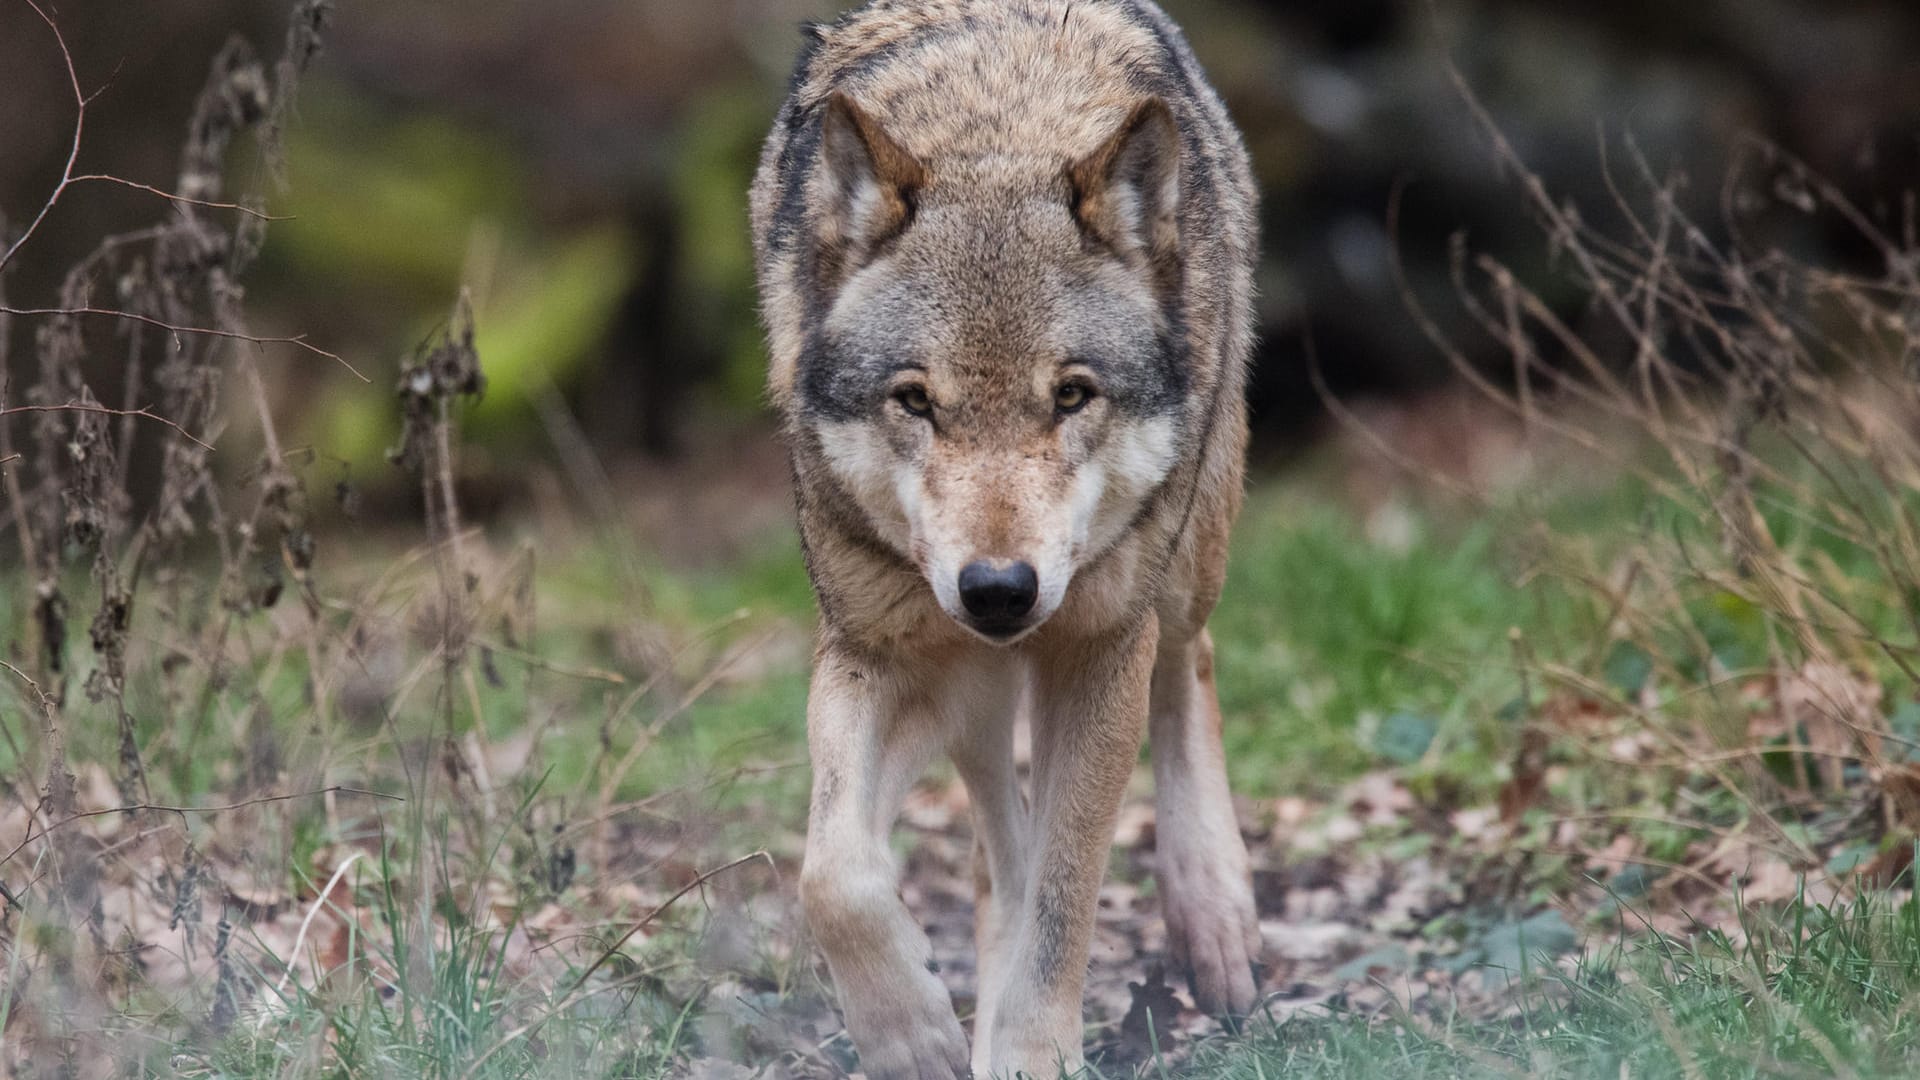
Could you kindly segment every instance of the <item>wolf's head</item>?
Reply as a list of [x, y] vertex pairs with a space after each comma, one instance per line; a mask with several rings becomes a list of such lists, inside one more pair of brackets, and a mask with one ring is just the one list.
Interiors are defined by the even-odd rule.
[[946, 613], [987, 640], [1011, 643], [1059, 609], [1076, 572], [1123, 536], [1178, 461], [1187, 372], [1178, 315], [1180, 138], [1168, 105], [1155, 98], [1139, 103], [1091, 154], [1040, 172], [988, 162], [955, 164], [948, 175], [934, 174], [849, 98], [838, 94], [825, 106], [818, 173], [812, 178], [813, 264], [807, 276], [825, 313], [806, 348], [795, 386], [799, 415], [817, 436], [827, 464], [885, 541], [913, 559]]

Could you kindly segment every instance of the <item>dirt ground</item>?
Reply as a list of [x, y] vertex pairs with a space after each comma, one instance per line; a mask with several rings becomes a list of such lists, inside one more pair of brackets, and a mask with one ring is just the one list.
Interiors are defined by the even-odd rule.
[[[1264, 946], [1257, 973], [1264, 998], [1256, 1024], [1277, 1023], [1305, 1010], [1348, 1010], [1363, 1016], [1439, 1004], [1493, 1016], [1508, 1007], [1520, 968], [1568, 961], [1578, 936], [1555, 908], [1544, 907], [1522, 921], [1484, 919], [1463, 948], [1431, 939], [1439, 921], [1481, 918], [1474, 895], [1445, 863], [1443, 835], [1407, 830], [1423, 823], [1411, 795], [1387, 773], [1367, 775], [1325, 807], [1296, 799], [1241, 803], [1242, 830], [1251, 851]], [[1187, 988], [1164, 968], [1165, 931], [1153, 882], [1155, 829], [1149, 775], [1142, 769], [1122, 811], [1109, 878], [1103, 889], [1085, 996], [1088, 1059], [1107, 1076], [1180, 1066], [1204, 1040], [1229, 1034], [1219, 1021], [1194, 1011]], [[707, 1046], [734, 1048], [732, 1055], [696, 1060], [692, 1076], [841, 1078], [857, 1067], [817, 969], [810, 987], [780, 993], [745, 982], [717, 985], [708, 997]], [[929, 781], [912, 793], [895, 838], [904, 850], [901, 894], [930, 935], [936, 963], [963, 1020], [972, 1015], [976, 978], [972, 938], [971, 833], [965, 789], [956, 781]], [[1401, 835], [1398, 843], [1377, 847], [1357, 841], [1383, 828]], [[797, 928], [790, 894], [774, 921]], [[1467, 818], [1489, 828], [1497, 810]]]

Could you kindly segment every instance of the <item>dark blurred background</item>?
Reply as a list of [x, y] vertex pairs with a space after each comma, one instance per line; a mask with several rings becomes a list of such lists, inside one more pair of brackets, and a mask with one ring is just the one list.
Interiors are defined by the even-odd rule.
[[[744, 202], [751, 170], [797, 48], [799, 23], [837, 10], [815, 0], [469, 0], [341, 0], [323, 56], [303, 88], [278, 214], [247, 297], [259, 332], [305, 332], [374, 375], [369, 387], [310, 357], [275, 357], [291, 438], [374, 478], [394, 430], [388, 390], [401, 358], [441, 321], [461, 284], [472, 287], [491, 390], [470, 418], [473, 469], [509, 480], [526, 464], [594, 451], [599, 461], [780, 470], [767, 442]], [[1615, 173], [1631, 181], [1621, 139], [1630, 136], [1657, 172], [1687, 175], [1686, 204], [1709, 228], [1724, 229], [1723, 183], [1747, 139], [1769, 140], [1803, 159], [1897, 235], [1920, 164], [1920, 5], [1910, 0], [1628, 0], [1605, 4], [1515, 0], [1168, 0], [1245, 131], [1265, 194], [1260, 353], [1253, 393], [1260, 454], [1275, 459], [1306, 445], [1325, 424], [1304, 360], [1308, 340], [1339, 394], [1414, 399], [1445, 386], [1449, 368], [1408, 315], [1392, 264], [1397, 247], [1411, 288], [1491, 371], [1499, 350], [1470, 331], [1448, 277], [1449, 238], [1459, 233], [1522, 270], [1578, 324], [1578, 298], [1554, 294], [1551, 253], [1446, 72], [1456, 64], [1527, 161], [1600, 227], [1619, 230], [1599, 168], [1602, 139], [1612, 140]], [[67, 0], [57, 8], [85, 86], [99, 88], [79, 166], [168, 188], [191, 103], [215, 51], [235, 32], [274, 55], [285, 20], [285, 0]], [[0, 209], [16, 229], [56, 179], [70, 139], [71, 102], [51, 37], [24, 2], [0, 0]], [[9, 276], [14, 304], [50, 302], [60, 274], [102, 235], [151, 221], [165, 210], [144, 194], [96, 185], [72, 191]], [[1756, 158], [1742, 180], [1766, 197], [1742, 203], [1742, 234], [1841, 264], [1874, 259], [1858, 238], [1796, 211], [1791, 171]]]

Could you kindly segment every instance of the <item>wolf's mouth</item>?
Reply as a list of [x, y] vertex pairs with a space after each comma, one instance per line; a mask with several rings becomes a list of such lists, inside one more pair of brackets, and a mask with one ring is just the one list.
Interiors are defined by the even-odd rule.
[[996, 620], [969, 618], [964, 621], [964, 625], [996, 644], [1009, 644], [1037, 624], [1028, 619]]

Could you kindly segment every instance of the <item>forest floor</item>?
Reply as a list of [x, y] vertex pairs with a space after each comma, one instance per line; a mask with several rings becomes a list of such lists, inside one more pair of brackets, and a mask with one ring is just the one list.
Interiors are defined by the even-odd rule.
[[[80, 690], [89, 659], [78, 647], [65, 706], [44, 712], [29, 687], [5, 697], [6, 980], [0, 1001], [9, 1074], [838, 1077], [859, 1072], [792, 896], [807, 804], [802, 717], [813, 613], [773, 448], [757, 466], [616, 478], [611, 489], [654, 493], [585, 517], [551, 507], [438, 547], [347, 525], [324, 536], [306, 600], [252, 613], [224, 647], [230, 669], [200, 682], [190, 651], [136, 619], [128, 691], [133, 750]], [[1163, 972], [1150, 785], [1143, 765], [1122, 815], [1086, 995], [1090, 1068], [1099, 1076], [1812, 1076], [1900, 1072], [1920, 1061], [1920, 915], [1909, 890], [1919, 707], [1853, 652], [1783, 666], [1769, 621], [1731, 589], [1707, 590], [1676, 636], [1636, 599], [1657, 543], [1700, 522], [1658, 513], [1642, 486], [1487, 436], [1433, 467], [1510, 492], [1498, 507], [1464, 505], [1342, 447], [1259, 483], [1242, 522], [1215, 630], [1229, 753], [1264, 933], [1261, 1010], [1238, 1034], [1191, 1010], [1181, 982]], [[941, 768], [913, 792], [897, 835], [906, 901], [928, 930], [962, 1018], [973, 1008], [967, 796]], [[0, 588], [0, 626], [24, 626], [21, 590]], [[452, 602], [437, 567], [456, 557], [468, 585]], [[50, 791], [55, 733], [74, 786]], [[1874, 742], [1841, 737], [1872, 716]]]

